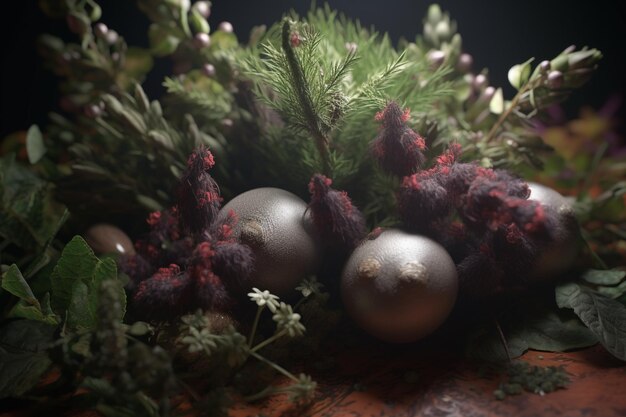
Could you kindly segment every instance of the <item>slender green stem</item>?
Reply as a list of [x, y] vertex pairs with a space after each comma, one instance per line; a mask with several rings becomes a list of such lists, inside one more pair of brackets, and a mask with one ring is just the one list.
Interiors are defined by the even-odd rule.
[[264, 306], [259, 306], [257, 310], [257, 311], [253, 324], [248, 340], [248, 346], [251, 347], [254, 340], [254, 339], [260, 318], [262, 312], [264, 308]]
[[247, 402], [253, 402], [258, 400], [269, 396], [277, 392], [278, 391], [275, 387], [271, 386], [269, 386], [255, 394], [249, 395], [251, 396], [244, 397], [244, 401]]
[[510, 352], [507, 342], [501, 327], [497, 319], [494, 319], [495, 325], [499, 335], [499, 337], [504, 349], [509, 363], [512, 362], [512, 358]]
[[534, 89], [541, 80], [541, 78], [537, 78], [537, 79], [527, 82], [518, 92], [514, 97], [510, 103], [508, 107], [500, 116], [496, 122], [492, 127], [483, 141], [488, 144], [495, 136], [498, 130], [505, 121], [515, 109], [526, 92]]
[[271, 337], [262, 342], [261, 342], [250, 350], [251, 353], [253, 353], [272, 343], [273, 342], [288, 333], [286, 329], [282, 330], [282, 331], [275, 334]]
[[296, 382], [299, 382], [298, 378], [288, 371], [282, 367], [260, 355], [258, 353], [252, 352], [249, 354], [258, 360], [268, 365], [280, 373]]
[[293, 310], [294, 311], [296, 311], [303, 303], [306, 300], [310, 297], [314, 295], [312, 294], [308, 297], [303, 297], [294, 305]]
[[307, 83], [301, 65], [291, 44], [291, 25], [288, 19], [285, 19], [282, 27], [282, 47], [284, 51], [296, 92], [297, 98], [304, 116], [307, 121], [309, 129], [322, 160], [324, 173], [330, 174], [329, 145], [329, 141], [322, 128], [323, 123], [316, 113], [307, 87]]
[[179, 379], [178, 381], [189, 394], [196, 402], [200, 401], [200, 396], [190, 385]]

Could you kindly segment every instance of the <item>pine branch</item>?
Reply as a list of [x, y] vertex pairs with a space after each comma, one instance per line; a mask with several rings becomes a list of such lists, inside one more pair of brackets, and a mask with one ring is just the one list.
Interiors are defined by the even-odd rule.
[[291, 43], [291, 26], [288, 20], [285, 19], [282, 26], [282, 32], [281, 36], [282, 42], [282, 47], [285, 54], [291, 77], [299, 105], [302, 111], [310, 132], [314, 139], [319, 153], [322, 159], [325, 173], [330, 173], [330, 166], [328, 158], [328, 154], [329, 140], [325, 132], [329, 131], [329, 126], [324, 123], [318, 116], [313, 106], [311, 96], [305, 76], [297, 56], [293, 50]]

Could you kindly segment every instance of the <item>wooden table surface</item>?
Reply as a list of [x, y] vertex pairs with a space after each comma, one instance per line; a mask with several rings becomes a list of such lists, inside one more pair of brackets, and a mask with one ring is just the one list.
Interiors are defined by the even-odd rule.
[[[484, 372], [486, 368], [457, 355], [431, 349], [416, 351], [365, 345], [361, 347], [338, 351], [333, 357], [333, 366], [317, 372], [310, 366], [295, 371], [309, 372], [318, 384], [314, 400], [309, 406], [297, 408], [287, 402], [285, 395], [276, 395], [263, 402], [251, 404], [238, 403], [230, 411], [230, 417], [441, 417], [525, 417], [548, 416], [579, 417], [626, 417], [626, 364], [614, 358], [599, 345], [579, 351], [564, 353], [553, 353], [529, 351], [519, 359], [534, 365], [549, 366], [564, 366], [571, 380], [569, 387], [542, 396], [526, 392], [497, 401], [493, 392], [503, 380], [502, 374]], [[0, 417], [31, 417], [32, 411], [14, 409], [0, 413]], [[97, 412], [76, 410], [65, 415], [73, 417], [98, 417]], [[188, 401], [177, 401], [176, 412], [190, 411]], [[286, 379], [277, 379], [276, 384], [288, 383]]]
[[612, 357], [600, 345], [588, 349], [565, 353], [527, 352], [521, 359], [534, 365], [551, 366], [563, 365], [571, 380], [569, 387], [542, 396], [526, 392], [500, 400], [495, 399], [493, 392], [502, 380], [502, 375], [484, 375], [484, 369], [459, 357], [438, 352], [406, 352], [372, 351], [366, 348], [359, 351], [342, 352], [336, 359], [337, 366], [328, 371], [312, 375], [318, 384], [315, 401], [309, 407], [297, 409], [287, 403], [284, 396], [276, 396], [263, 403], [254, 405], [237, 405], [231, 412], [232, 417], [314, 416], [319, 417], [347, 416], [354, 417], [428, 417], [451, 416], [466, 417], [515, 416], [519, 417], [556, 416], [578, 417], [586, 416], [609, 417], [626, 416], [626, 364]]

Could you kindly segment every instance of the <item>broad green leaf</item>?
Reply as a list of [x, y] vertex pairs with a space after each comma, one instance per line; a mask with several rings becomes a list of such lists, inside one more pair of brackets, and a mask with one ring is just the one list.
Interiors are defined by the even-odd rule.
[[556, 295], [559, 306], [573, 309], [582, 321], [598, 338], [601, 344], [611, 353], [619, 359], [626, 361], [626, 307], [617, 301], [595, 292], [591, 289], [571, 283], [557, 287]]
[[575, 317], [564, 317], [553, 312], [549, 312], [544, 316], [527, 322], [520, 332], [517, 336], [524, 339], [530, 349], [554, 352], [559, 352], [591, 346], [598, 342], [598, 338]]
[[108, 280], [115, 281], [120, 302], [120, 310], [119, 317], [123, 319], [126, 309], [126, 295], [121, 280], [118, 279], [117, 274], [117, 266], [115, 261], [111, 258], [106, 258], [99, 262], [94, 272], [94, 276], [89, 289], [89, 308], [96, 317], [99, 300], [99, 290], [103, 281]]
[[626, 280], [618, 285], [614, 286], [601, 286], [597, 288], [598, 293], [599, 293], [613, 299], [617, 299], [626, 293]]
[[43, 156], [46, 152], [46, 148], [43, 139], [42, 133], [37, 125], [33, 125], [27, 130], [26, 143], [26, 149], [28, 157], [30, 163], [33, 164], [37, 163]]
[[626, 276], [626, 271], [612, 270], [599, 270], [589, 269], [582, 275], [582, 279], [592, 284], [599, 285], [603, 285], [610, 286], [619, 284]]
[[49, 299], [44, 312], [42, 306], [33, 293], [31, 288], [22, 275], [17, 266], [13, 263], [3, 275], [2, 280], [2, 288], [13, 295], [19, 298], [18, 302], [12, 307], [8, 314], [9, 318], [22, 318], [46, 323], [52, 325], [58, 324], [58, 319], [52, 312], [48, 310], [49, 306]]
[[[471, 335], [470, 339], [466, 341], [465, 353], [469, 358], [487, 362], [504, 362], [509, 358], [494, 323], [477, 329], [472, 329], [470, 333]], [[524, 339], [516, 337], [510, 337], [507, 331], [505, 337], [507, 344], [508, 352], [512, 359], [521, 356], [529, 347]]]
[[53, 271], [51, 278], [52, 294], [52, 306], [58, 314], [63, 314], [70, 304], [73, 289], [76, 282], [81, 281], [86, 284], [90, 283], [97, 265], [99, 261], [92, 250], [82, 237], [76, 235], [65, 247], [57, 264]]
[[57, 316], [52, 312], [48, 313], [43, 311], [35, 306], [27, 303], [23, 300], [19, 300], [17, 304], [16, 303], [7, 315], [10, 318], [19, 318], [41, 322], [46, 324], [55, 326], [59, 324], [59, 320]]
[[15, 320], [8, 323], [0, 329], [0, 399], [22, 395], [38, 383], [42, 374], [47, 370], [51, 363], [46, 351], [53, 339], [55, 327], [34, 321], [26, 320]]
[[0, 235], [6, 240], [24, 249], [39, 253], [42, 247], [46, 246], [57, 232], [59, 223], [63, 220], [66, 211], [65, 207], [55, 202], [50, 188], [46, 182], [36, 176], [32, 171], [15, 161], [15, 154], [10, 154], [0, 158]]
[[33, 293], [29, 285], [22, 275], [18, 267], [13, 263], [3, 275], [1, 284], [2, 288], [8, 292], [40, 310], [40, 304]]
[[84, 330], [90, 330], [95, 327], [96, 319], [95, 310], [91, 310], [91, 306], [89, 290], [86, 284], [81, 281], [76, 281], [72, 289], [72, 294], [70, 303], [67, 309], [67, 327], [69, 331]]
[[[598, 337], [583, 324], [573, 312], [565, 310], [559, 310], [552, 300], [549, 294], [537, 294], [535, 298], [526, 300], [522, 299], [512, 305], [502, 314], [497, 318], [501, 328], [512, 358], [520, 356], [528, 349], [555, 352], [561, 352], [590, 346], [598, 343]], [[471, 357], [488, 361], [502, 361], [508, 359], [496, 326], [495, 322], [481, 323], [477, 330], [470, 330], [471, 338], [467, 346], [466, 353]]]
[[567, 283], [559, 285], [555, 288], [556, 302], [558, 307], [563, 308], [573, 308], [572, 305], [573, 300], [577, 297], [580, 292], [580, 288], [577, 284], [571, 283]]

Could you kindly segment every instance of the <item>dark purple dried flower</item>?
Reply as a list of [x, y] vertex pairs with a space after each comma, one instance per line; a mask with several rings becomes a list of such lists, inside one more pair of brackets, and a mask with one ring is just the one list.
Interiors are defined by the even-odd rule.
[[216, 183], [208, 172], [214, 165], [213, 155], [206, 147], [202, 146], [194, 151], [190, 156], [187, 163], [187, 168], [180, 179], [177, 191], [178, 208], [181, 222], [190, 232], [198, 234], [207, 229], [215, 218], [220, 207], [222, 199], [219, 194], [219, 189]]
[[252, 250], [246, 245], [234, 241], [232, 242], [218, 242], [214, 247], [214, 252], [212, 260], [213, 264], [213, 270], [221, 279], [228, 288], [242, 288], [243, 284], [247, 281], [254, 269], [254, 256]]
[[215, 274], [213, 270], [213, 259], [215, 252], [211, 243], [205, 241], [197, 245], [193, 253], [190, 267], [189, 269], [191, 278], [193, 282], [195, 300], [198, 307], [207, 310], [224, 310], [232, 303], [220, 277]]
[[483, 230], [487, 229], [493, 231], [512, 222], [512, 214], [507, 205], [507, 199], [510, 198], [507, 193], [506, 184], [484, 176], [480, 176], [475, 178], [467, 192], [464, 202], [459, 211], [461, 216], [467, 225], [478, 230]]
[[376, 120], [381, 121], [382, 124], [380, 132], [372, 144], [372, 151], [373, 155], [383, 169], [389, 173], [401, 177], [410, 175], [414, 173], [423, 165], [425, 158], [423, 152], [426, 147], [424, 139], [410, 128], [407, 125], [409, 114], [408, 110], [402, 111], [398, 104], [392, 101], [381, 112], [376, 115]]
[[140, 282], [150, 277], [154, 272], [154, 268], [151, 263], [147, 261], [144, 257], [139, 254], [135, 254], [131, 255], [127, 255], [123, 256], [118, 259], [118, 265], [119, 271], [129, 276], [130, 280], [126, 286], [128, 290], [133, 291], [136, 289]]
[[507, 195], [523, 199], [527, 199], [530, 195], [530, 189], [527, 183], [522, 179], [513, 175], [510, 172], [500, 169], [492, 171], [494, 172], [494, 180], [506, 184]]
[[349, 250], [354, 248], [366, 235], [365, 219], [360, 211], [353, 204], [345, 191], [339, 191], [331, 188], [332, 180], [320, 174], [315, 174], [308, 185], [311, 198], [309, 205], [314, 223], [324, 242], [332, 246], [337, 246]]
[[151, 229], [151, 235], [153, 239], [174, 241], [180, 239], [181, 235], [179, 222], [178, 209], [175, 207], [167, 210], [153, 212], [149, 214], [147, 221]]
[[452, 207], [451, 200], [446, 189], [440, 183], [437, 177], [440, 173], [436, 170], [430, 170], [420, 173], [405, 177], [397, 196], [398, 208], [400, 217], [405, 225], [414, 230], [427, 233], [432, 230], [434, 223], [448, 216], [451, 212]]
[[477, 300], [486, 298], [485, 295], [490, 295], [500, 291], [499, 284], [504, 274], [496, 262], [495, 254], [489, 245], [483, 244], [478, 247], [473, 251], [458, 264], [457, 269], [459, 280], [459, 295], [461, 303], [468, 300]]
[[165, 268], [161, 268], [151, 277], [139, 283], [137, 290], [134, 295], [134, 304], [138, 315], [154, 320], [165, 320], [185, 313], [190, 310], [190, 303], [193, 293], [190, 278], [186, 272], [182, 272], [177, 264], [173, 264]]
[[237, 215], [234, 210], [230, 209], [227, 214], [222, 220], [218, 220], [212, 223], [207, 234], [205, 231], [204, 240], [213, 241], [234, 241], [233, 232], [234, 228], [239, 220]]

